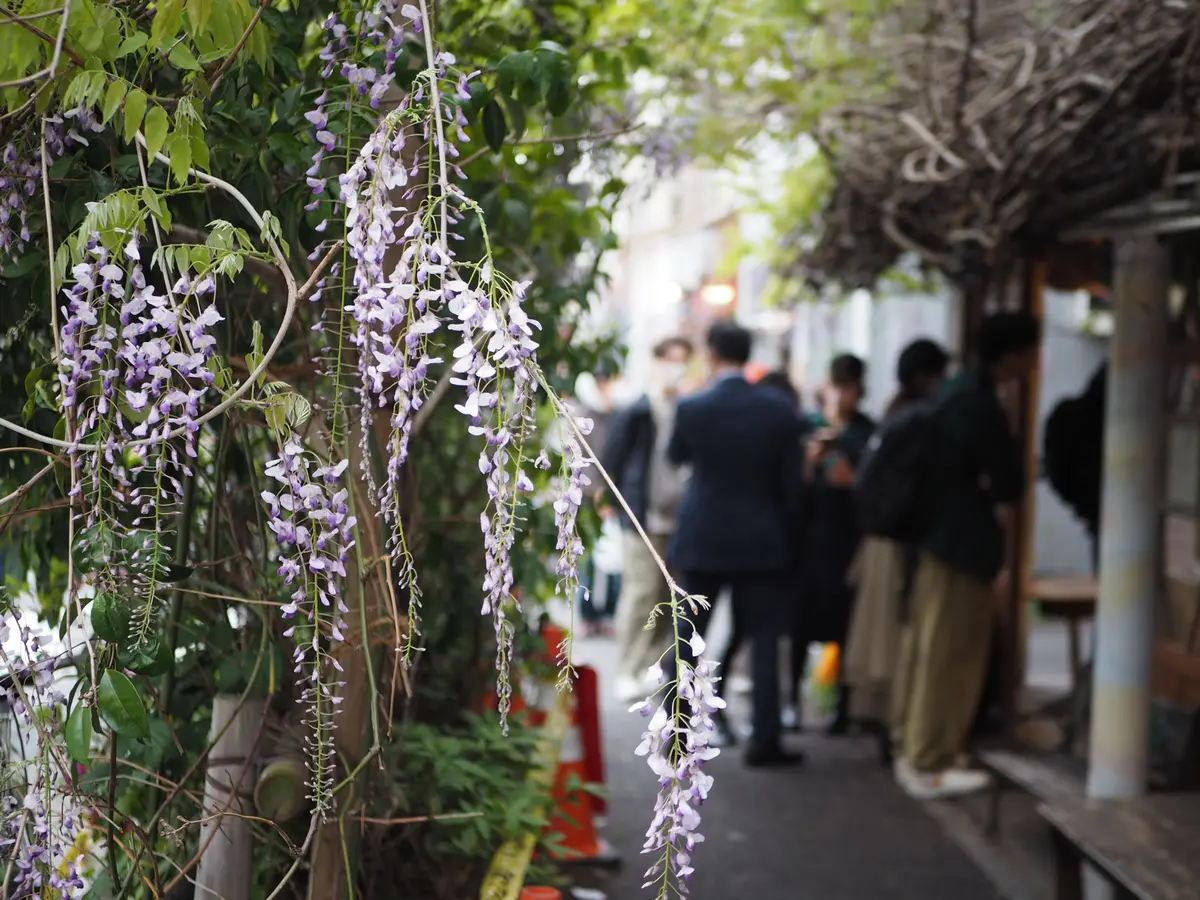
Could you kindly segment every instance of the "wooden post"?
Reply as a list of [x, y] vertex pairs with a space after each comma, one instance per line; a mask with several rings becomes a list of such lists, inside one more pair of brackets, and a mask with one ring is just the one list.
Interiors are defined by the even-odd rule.
[[197, 868], [195, 895], [198, 900], [249, 900], [251, 893], [253, 838], [250, 821], [240, 816], [252, 814], [254, 775], [248, 768], [249, 756], [253, 749], [261, 727], [262, 703], [250, 699], [239, 707], [240, 697], [236, 695], [217, 695], [214, 699], [209, 741], [216, 739], [208, 760], [203, 809], [205, 818], [201, 826], [200, 845], [204, 850]]
[[1168, 310], [1169, 253], [1153, 235], [1126, 238], [1117, 246], [1115, 266], [1115, 330], [1111, 346], [1106, 417], [1099, 592], [1096, 625], [1088, 795], [1099, 798], [1137, 796], [1146, 791], [1148, 760], [1149, 691], [1155, 605], [1158, 586], [1160, 475], [1164, 438], [1163, 402]]
[[[1009, 612], [1010, 636], [1009, 650], [1011, 654], [1004, 704], [1007, 721], [1014, 721], [1017, 703], [1024, 685], [1027, 657], [1029, 606], [1027, 601], [1034, 563], [1036, 534], [1036, 501], [1040, 453], [1037, 441], [1044, 348], [1044, 341], [1035, 369], [1021, 386], [1020, 425], [1028, 482], [1014, 523], [1013, 546], [1015, 554]], [[1027, 258], [1023, 267], [1021, 305], [1023, 311], [1031, 313], [1044, 323], [1045, 263]]]

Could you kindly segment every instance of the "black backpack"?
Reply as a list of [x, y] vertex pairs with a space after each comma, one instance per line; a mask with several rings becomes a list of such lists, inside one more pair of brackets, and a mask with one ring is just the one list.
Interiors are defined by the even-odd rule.
[[1079, 480], [1075, 475], [1072, 463], [1072, 449], [1077, 442], [1072, 439], [1078, 431], [1082, 403], [1079, 397], [1070, 397], [1057, 404], [1047, 418], [1044, 427], [1042, 449], [1042, 471], [1053, 490], [1067, 506], [1075, 510], [1080, 500]]
[[1052, 489], [1071, 510], [1094, 530], [1098, 525], [1100, 510], [1100, 490], [1103, 466], [1103, 435], [1105, 411], [1106, 369], [1102, 367], [1094, 376], [1083, 394], [1065, 399], [1055, 406], [1045, 422], [1042, 443], [1042, 473]]
[[937, 406], [933, 401], [919, 401], [905, 407], [886, 420], [872, 437], [857, 470], [855, 489], [860, 524], [865, 534], [913, 544], [922, 540], [929, 528], [936, 505], [931, 494], [934, 447], [933, 419]]

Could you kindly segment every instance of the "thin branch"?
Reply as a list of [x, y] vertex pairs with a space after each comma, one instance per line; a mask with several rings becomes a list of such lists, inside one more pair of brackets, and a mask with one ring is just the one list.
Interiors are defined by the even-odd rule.
[[355, 821], [372, 825], [391, 826], [405, 824], [413, 824], [429, 822], [478, 818], [485, 814], [481, 811], [473, 811], [471, 812], [395, 818], [376, 818], [364, 816], [358, 817]]
[[27, 481], [7, 496], [0, 498], [0, 507], [10, 502], [19, 500], [26, 496], [38, 482], [53, 471], [53, 463], [50, 463], [40, 470]]
[[[63, 22], [58, 37], [53, 37], [43, 30], [30, 22], [30, 17], [19, 16], [4, 6], [0, 6], [0, 15], [19, 25], [53, 46], [55, 50], [48, 72], [53, 73], [57, 70], [57, 63], [61, 52], [65, 52], [76, 65], [81, 68], [86, 68], [86, 61], [72, 49], [63, 45], [63, 40], [65, 36], [67, 18], [70, 4], [68, 3], [61, 11]], [[48, 14], [59, 14], [58, 10]]]
[[[223, 191], [239, 204], [258, 228], [269, 248], [284, 279], [287, 290], [286, 306], [280, 326], [258, 365], [238, 387], [220, 403], [190, 423], [179, 427], [162, 437], [137, 439], [123, 445], [121, 449], [136, 448], [154, 440], [168, 442], [187, 433], [193, 428], [224, 414], [246, 395], [265, 371], [282, 346], [294, 316], [299, 299], [299, 290], [287, 259], [277, 241], [267, 228], [263, 216], [241, 191], [227, 181], [194, 169], [189, 169], [189, 174], [201, 182]], [[0, 426], [41, 443], [66, 449], [93, 451], [101, 449], [99, 444], [76, 444], [39, 434], [13, 421], [0, 417]], [[160, 152], [155, 155], [156, 159], [170, 166], [171, 160], [166, 154]], [[146, 147], [145, 136], [139, 131], [136, 138], [140, 146]]]
[[[606, 140], [634, 132], [642, 128], [642, 124], [638, 123], [626, 127], [605, 132], [584, 133], [564, 136], [547, 136], [539, 138], [524, 139], [513, 142], [513, 146], [527, 146], [549, 144], [584, 142]], [[459, 168], [464, 167], [492, 151], [490, 147], [485, 146], [454, 164]]]
[[[28, 76], [5, 83], [0, 83], [0, 89], [22, 86], [39, 80], [48, 75], [52, 76], [56, 74], [63, 50], [70, 14], [71, 0], [67, 0], [61, 10], [62, 19], [57, 37], [53, 40], [54, 50], [50, 64], [46, 67]], [[79, 60], [73, 51], [69, 51], [75, 60]], [[84, 63], [80, 60], [77, 64], [85, 68]], [[48, 35], [38, 29], [38, 31], [48, 39]]]
[[260, 21], [266, 9], [270, 4], [271, 0], [261, 0], [261, 1], [246, 29], [230, 55], [220, 64], [211, 81], [210, 97], [215, 97], [219, 86], [224, 76], [231, 67], [244, 48], [252, 32]]

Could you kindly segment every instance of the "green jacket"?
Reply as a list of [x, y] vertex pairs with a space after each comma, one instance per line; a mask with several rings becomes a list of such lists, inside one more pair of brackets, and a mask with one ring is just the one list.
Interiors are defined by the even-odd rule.
[[980, 369], [969, 369], [944, 385], [934, 422], [937, 479], [933, 500], [937, 510], [923, 547], [955, 570], [990, 583], [1000, 573], [1005, 561], [1004, 533], [997, 516], [997, 506], [1017, 502], [1025, 491], [1026, 477], [1024, 455], [1011, 430], [991, 377]]

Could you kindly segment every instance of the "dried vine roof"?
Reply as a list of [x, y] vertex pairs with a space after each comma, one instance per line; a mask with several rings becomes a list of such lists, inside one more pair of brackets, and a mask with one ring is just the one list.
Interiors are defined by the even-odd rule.
[[996, 0], [938, 0], [926, 30], [896, 42], [893, 73], [896, 86], [879, 105], [838, 108], [823, 121], [820, 139], [832, 158], [838, 183], [824, 214], [824, 237], [803, 263], [810, 278], [868, 285], [905, 250], [959, 278], [1010, 261], [1022, 241], [1042, 239], [1090, 214], [1143, 195], [1169, 172], [1200, 166], [1200, 0], [1063, 0], [995, 9]]

